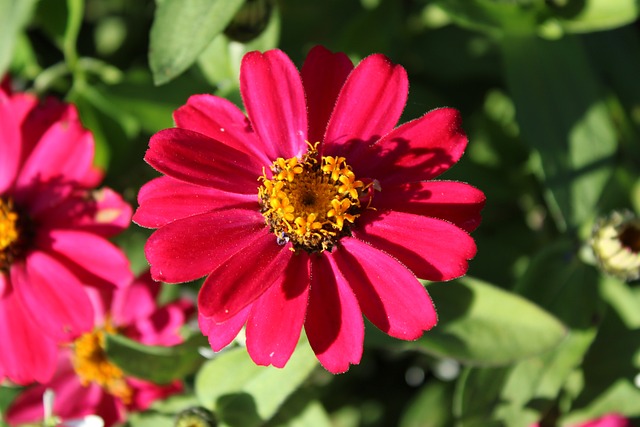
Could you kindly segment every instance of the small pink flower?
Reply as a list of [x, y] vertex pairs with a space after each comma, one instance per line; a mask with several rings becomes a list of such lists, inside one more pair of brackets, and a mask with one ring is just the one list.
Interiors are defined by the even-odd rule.
[[179, 330], [193, 311], [193, 304], [182, 299], [158, 308], [156, 300], [160, 289], [147, 272], [129, 286], [112, 291], [95, 291], [89, 292], [96, 317], [96, 327], [78, 338], [70, 345], [60, 349], [56, 374], [50, 382], [36, 385], [25, 390], [10, 407], [6, 419], [12, 425], [43, 420], [42, 396], [46, 389], [52, 389], [56, 397], [52, 412], [63, 419], [79, 418], [91, 414], [101, 416], [107, 427], [125, 419], [126, 410], [143, 410], [148, 408], [154, 401], [182, 391], [182, 383], [178, 381], [162, 386], [128, 376], [108, 359], [104, 351], [104, 333], [119, 333], [145, 344], [171, 346], [182, 342]]
[[477, 247], [468, 233], [477, 227], [485, 198], [482, 192], [464, 183], [432, 180], [459, 160], [467, 144], [459, 112], [445, 107], [395, 128], [409, 94], [406, 70], [378, 54], [367, 57], [354, 68], [347, 56], [318, 47], [311, 50], [300, 72], [282, 51], [250, 52], [242, 60], [240, 79], [241, 91], [248, 118], [229, 101], [212, 95], [194, 95], [174, 115], [177, 128], [162, 130], [152, 137], [145, 161], [165, 175], [148, 183], [141, 189], [134, 221], [143, 226], [157, 229], [145, 246], [154, 279], [180, 283], [208, 275], [199, 293], [200, 327], [216, 351], [228, 344], [246, 323], [247, 349], [255, 363], [283, 367], [293, 352], [303, 327], [320, 362], [331, 372], [340, 373], [361, 359], [364, 333], [363, 314], [381, 330], [394, 337], [413, 341], [436, 324], [437, 316], [431, 300], [416, 276], [430, 280], [447, 280], [464, 275]]
[[56, 343], [69, 340], [92, 328], [93, 313], [85, 285], [99, 287], [126, 284], [132, 280], [126, 256], [106, 238], [126, 229], [130, 220], [131, 208], [118, 195], [109, 189], [92, 190], [102, 175], [93, 167], [94, 145], [91, 133], [82, 127], [75, 107], [52, 99], [40, 103], [34, 96], [23, 93], [12, 94], [0, 88], [0, 347], [12, 350], [0, 352], [0, 375], [20, 384], [49, 380], [55, 368]]

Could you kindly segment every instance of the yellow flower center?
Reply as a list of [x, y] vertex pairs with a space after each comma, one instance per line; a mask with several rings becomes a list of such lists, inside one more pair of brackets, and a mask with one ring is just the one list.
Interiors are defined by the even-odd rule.
[[358, 180], [344, 157], [319, 156], [315, 146], [309, 145], [309, 149], [302, 159], [295, 157], [287, 159], [279, 158], [270, 166], [274, 176], [269, 180], [265, 174], [259, 179], [263, 182], [259, 189], [259, 196], [261, 211], [270, 230], [276, 235], [279, 244], [292, 243], [294, 251], [304, 250], [310, 253], [331, 250], [339, 238], [350, 234], [350, 227], [359, 216], [362, 209], [368, 207], [372, 199], [371, 184], [365, 185], [362, 180]]
[[24, 218], [21, 218], [14, 206], [12, 199], [0, 197], [0, 272], [6, 272], [14, 259], [22, 253], [24, 248], [24, 233], [22, 233]]
[[73, 363], [74, 369], [79, 377], [82, 384], [86, 386], [92, 382], [97, 384], [110, 394], [119, 398], [126, 404], [131, 403], [132, 391], [131, 387], [127, 383], [123, 371], [108, 359], [105, 350], [105, 333], [113, 333], [117, 332], [108, 320], [102, 328], [97, 328], [90, 332], [84, 334], [73, 343]]

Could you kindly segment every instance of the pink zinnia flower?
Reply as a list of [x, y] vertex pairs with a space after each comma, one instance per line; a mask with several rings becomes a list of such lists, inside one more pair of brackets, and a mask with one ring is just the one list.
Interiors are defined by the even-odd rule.
[[126, 410], [145, 410], [155, 401], [183, 390], [182, 382], [176, 381], [166, 385], [157, 385], [147, 381], [126, 376], [123, 371], [110, 361], [104, 351], [104, 333], [119, 333], [147, 345], [173, 346], [182, 342], [179, 330], [193, 311], [193, 305], [184, 299], [159, 307], [156, 300], [160, 288], [146, 272], [130, 285], [115, 291], [90, 291], [96, 316], [96, 327], [78, 338], [70, 345], [60, 349], [56, 374], [50, 382], [36, 385], [25, 390], [14, 402], [8, 411], [7, 418], [10, 425], [41, 421], [43, 417], [42, 396], [46, 389], [52, 389], [55, 393], [53, 413], [63, 419], [79, 418], [91, 414], [99, 415], [108, 426], [125, 419]]
[[12, 94], [0, 89], [0, 348], [0, 378], [6, 377], [19, 384], [51, 379], [56, 363], [56, 346], [58, 342], [69, 340], [90, 329], [93, 324], [93, 311], [84, 285], [111, 286], [128, 283], [132, 279], [127, 260], [121, 251], [106, 239], [127, 227], [131, 216], [131, 208], [115, 193], [109, 189], [91, 190], [101, 176], [93, 166], [94, 144], [91, 133], [81, 126], [75, 107], [50, 99], [41, 104], [33, 95], [21, 93]]
[[[609, 414], [600, 418], [580, 424], [575, 425], [572, 427], [631, 427], [630, 421], [624, 417], [620, 415], [616, 414]], [[530, 427], [539, 427], [539, 424], [535, 424]]]
[[457, 110], [440, 108], [394, 129], [407, 100], [408, 86], [406, 71], [380, 54], [368, 56], [354, 68], [347, 56], [318, 47], [311, 50], [300, 72], [282, 51], [250, 52], [243, 58], [240, 76], [241, 91], [248, 117], [229, 101], [212, 95], [195, 95], [173, 115], [177, 126], [154, 134], [144, 160], [164, 175], [141, 188], [135, 223], [156, 229], [145, 247], [154, 279], [180, 283], [208, 275], [199, 293], [200, 326], [215, 351], [227, 345], [246, 323], [247, 349], [256, 364], [282, 366], [289, 360], [304, 326], [310, 345], [325, 368], [334, 373], [342, 372], [361, 359], [364, 331], [362, 313], [383, 332], [401, 339], [414, 340], [437, 323], [436, 311], [419, 279], [447, 280], [463, 275], [477, 248], [468, 233], [478, 226], [485, 198], [482, 192], [464, 183], [432, 180], [460, 159], [467, 142]]

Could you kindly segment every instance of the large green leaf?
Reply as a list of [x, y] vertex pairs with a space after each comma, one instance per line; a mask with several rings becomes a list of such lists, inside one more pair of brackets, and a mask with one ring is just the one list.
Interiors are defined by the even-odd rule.
[[298, 347], [284, 368], [266, 367], [256, 365], [250, 358], [245, 348], [237, 348], [226, 351], [204, 365], [197, 375], [195, 385], [196, 394], [203, 406], [215, 412], [222, 425], [249, 427], [261, 425], [273, 417], [284, 402], [302, 383], [317, 365], [317, 361], [307, 342], [303, 341]]
[[11, 62], [15, 46], [19, 35], [23, 28], [29, 21], [34, 11], [34, 7], [38, 1], [34, 0], [0, 0], [0, 78], [4, 75]]
[[416, 395], [409, 404], [405, 411], [399, 424], [400, 427], [444, 427], [452, 425], [451, 414], [451, 401], [453, 384], [434, 381], [429, 381]]
[[566, 329], [555, 317], [524, 298], [476, 279], [466, 278], [454, 282], [448, 283], [435, 283], [428, 286], [428, 290], [438, 310], [439, 324], [432, 330], [426, 333], [418, 342], [420, 348], [435, 355], [455, 358], [467, 364], [486, 365], [496, 365], [505, 364], [547, 351], [560, 343], [566, 334]]
[[[640, 364], [638, 359], [640, 348], [640, 326], [637, 322], [637, 314], [631, 317], [628, 311], [634, 302], [636, 313], [639, 301], [635, 291], [630, 289], [628, 295], [630, 306], [620, 300], [621, 295], [612, 301], [617, 304], [610, 306], [593, 344], [581, 365], [582, 379], [584, 386], [572, 404], [571, 421], [592, 419], [610, 413], [616, 413], [631, 417], [640, 417], [640, 390], [634, 383]], [[613, 283], [628, 287], [628, 285], [611, 281], [603, 283], [603, 288], [611, 287]]]
[[160, 384], [167, 383], [185, 376], [196, 371], [205, 359], [197, 352], [199, 347], [208, 347], [207, 338], [195, 332], [181, 344], [169, 347], [161, 346], [148, 346], [120, 335], [105, 334], [105, 350], [109, 359], [115, 363], [128, 374]]
[[503, 48], [507, 83], [515, 104], [517, 117], [523, 138], [539, 155], [541, 166], [540, 172], [547, 190], [547, 197], [559, 228], [577, 228], [597, 212], [596, 207], [604, 187], [612, 171], [612, 160], [617, 147], [614, 127], [608, 114], [597, 79], [588, 62], [581, 43], [574, 37], [567, 37], [554, 41], [546, 41], [532, 37], [504, 37]]
[[191, 66], [202, 52], [218, 34], [222, 32], [243, 3], [243, 0], [165, 0], [158, 3], [155, 16], [150, 35], [149, 62], [154, 78], [154, 82], [158, 85], [163, 84], [171, 80]]
[[518, 291], [529, 299], [545, 307], [571, 329], [567, 338], [556, 348], [551, 351], [519, 362], [509, 367], [499, 368], [474, 368], [466, 371], [456, 393], [455, 411], [463, 426], [481, 426], [489, 417], [499, 426], [501, 422], [514, 427], [528, 427], [548, 411], [554, 404], [569, 375], [579, 366], [595, 338], [604, 308], [598, 294], [599, 275], [592, 267], [581, 262], [576, 255], [576, 249], [570, 241], [560, 240], [539, 253], [532, 261], [517, 287]]

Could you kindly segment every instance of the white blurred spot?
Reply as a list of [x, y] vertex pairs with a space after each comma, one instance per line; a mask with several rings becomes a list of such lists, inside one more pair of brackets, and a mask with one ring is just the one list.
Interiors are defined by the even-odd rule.
[[414, 387], [418, 387], [423, 383], [425, 378], [425, 374], [424, 370], [420, 367], [416, 366], [411, 366], [413, 367], [408, 368], [405, 374], [405, 380], [408, 385]]
[[458, 377], [460, 370], [460, 364], [456, 360], [449, 358], [444, 358], [437, 361], [433, 368], [434, 375], [439, 379], [445, 381], [450, 381]]
[[636, 375], [634, 379], [634, 385], [638, 388], [640, 388], [640, 373]]

